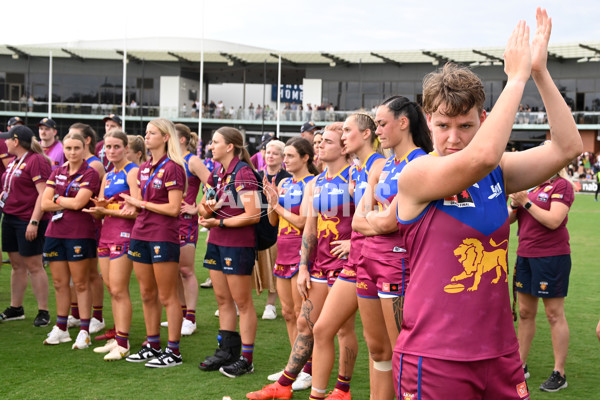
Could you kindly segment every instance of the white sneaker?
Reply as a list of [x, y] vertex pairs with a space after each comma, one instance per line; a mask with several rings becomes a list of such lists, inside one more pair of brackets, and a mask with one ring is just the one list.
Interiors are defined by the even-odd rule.
[[262, 318], [264, 320], [272, 320], [276, 319], [277, 315], [276, 307], [274, 305], [268, 304], [267, 304], [263, 313]]
[[105, 323], [103, 318], [102, 321], [101, 321], [95, 318], [92, 318], [90, 322], [89, 329], [89, 333], [93, 334], [97, 333], [103, 329], [105, 328]]
[[161, 327], [168, 327], [168, 321], [164, 321], [160, 323]]
[[68, 342], [72, 340], [68, 332], [69, 331], [62, 331], [59, 327], [55, 325], [52, 330], [48, 335], [48, 336], [43, 343], [47, 345], [56, 345], [62, 343]]
[[117, 361], [126, 358], [130, 353], [130, 348], [128, 347], [126, 348], [116, 345], [109, 353], [104, 356], [104, 360], [109, 361]]
[[88, 332], [84, 330], [80, 330], [75, 342], [72, 347], [72, 349], [84, 349], [88, 348], [91, 342], [90, 336]]
[[181, 333], [182, 336], [189, 336], [193, 334], [196, 330], [197, 326], [196, 323], [192, 322], [188, 319], [184, 319], [182, 324]]
[[302, 370], [292, 385], [292, 390], [297, 391], [305, 390], [311, 387], [312, 383], [312, 377], [310, 374], [306, 373]]
[[67, 328], [78, 327], [80, 326], [80, 319], [78, 319], [72, 316], [73, 315], [68, 315]]
[[[214, 314], [215, 317], [219, 317], [219, 310], [217, 309]], [[235, 305], [236, 307], [236, 311], [238, 317], [239, 315], [239, 310], [237, 306], [237, 304]]]
[[217, 309], [214, 314], [215, 317], [219, 317], [219, 309]]
[[205, 282], [201, 283], [199, 286], [199, 287], [204, 288], [211, 288], [213, 287], [212, 282], [210, 277], [206, 279]]
[[100, 353], [105, 354], [103, 353], [108, 353], [117, 346], [117, 343], [115, 339], [109, 339], [104, 346], [97, 347], [92, 350], [96, 353]]
[[284, 371], [285, 370], [282, 370], [278, 372], [270, 375], [266, 378], [270, 381], [274, 382], [278, 381], [281, 376], [283, 375]]

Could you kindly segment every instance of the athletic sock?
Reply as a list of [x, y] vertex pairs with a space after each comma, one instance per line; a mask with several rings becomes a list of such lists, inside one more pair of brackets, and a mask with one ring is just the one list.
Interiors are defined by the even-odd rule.
[[156, 350], [160, 350], [161, 349], [160, 344], [160, 335], [156, 335], [152, 336], [148, 335], [150, 336], [147, 336], [147, 341], [150, 346], [151, 347]]
[[291, 386], [294, 381], [296, 380], [297, 376], [297, 374], [293, 374], [289, 372], [285, 369], [278, 381], [278, 383], [282, 386]]
[[93, 313], [92, 317], [97, 319], [97, 320], [102, 322], [103, 320], [103, 306], [101, 305], [99, 306], [93, 306]]
[[351, 377], [347, 377], [339, 375], [338, 376], [337, 382], [335, 388], [345, 392], [349, 392], [350, 388], [350, 385]]
[[319, 397], [311, 394], [309, 397], [309, 400], [322, 400], [326, 398], [324, 397]]
[[63, 331], [66, 331], [67, 329], [67, 325], [68, 317], [66, 316], [61, 316], [57, 315], [57, 319], [56, 326]]
[[71, 315], [76, 319], [80, 319], [78, 304], [79, 303], [71, 303]]
[[183, 318], [185, 318], [187, 313], [187, 308], [185, 304], [181, 305], [182, 314]]
[[187, 309], [187, 314], [186, 312], [185, 318], [195, 324], [196, 320], [195, 310], [193, 310]]
[[308, 360], [304, 366], [302, 371], [306, 373], [307, 374], [312, 375], [312, 355]]
[[248, 362], [248, 363], [252, 363], [253, 359], [253, 356], [254, 344], [243, 344], [242, 342], [242, 356], [246, 358]]
[[83, 330], [89, 332], [90, 319], [85, 319], [81, 318], [80, 321], [80, 330]]
[[128, 345], [128, 340], [129, 334], [124, 332], [118, 331], [115, 336], [115, 339], [117, 343], [120, 347], [126, 348], [130, 347]]
[[179, 341], [168, 341], [168, 343], [167, 347], [176, 355], [180, 355], [179, 348]]

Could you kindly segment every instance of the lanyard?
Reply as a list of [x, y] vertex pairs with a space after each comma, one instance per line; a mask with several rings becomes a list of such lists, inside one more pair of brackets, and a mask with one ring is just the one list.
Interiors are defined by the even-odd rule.
[[14, 163], [11, 168], [7, 173], [7, 177], [4, 183], [4, 187], [3, 190], [6, 194], [7, 195], [10, 193], [11, 185], [12, 180], [16, 172], [17, 171], [28, 154], [28, 152], [26, 152], [19, 160], [19, 161], [15, 166]]
[[83, 175], [81, 174], [80, 174], [76, 176], [75, 177], [67, 187], [65, 192], [64, 197], [68, 197], [68, 193], [70, 189], [76, 180], [78, 179]]
[[159, 171], [161, 167], [163, 167], [166, 162], [170, 160], [170, 158], [168, 157], [159, 165], [158, 165], [152, 174], [147, 181], [142, 189], [142, 196], [143, 200], [145, 197], [145, 193], [148, 185], [153, 179], [157, 172]]

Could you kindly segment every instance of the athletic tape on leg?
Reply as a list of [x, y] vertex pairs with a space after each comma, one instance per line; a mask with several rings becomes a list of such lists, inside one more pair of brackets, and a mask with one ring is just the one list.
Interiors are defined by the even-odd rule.
[[389, 361], [373, 361], [373, 368], [379, 371], [384, 372], [388, 372], [392, 370], [392, 360], [387, 360]]

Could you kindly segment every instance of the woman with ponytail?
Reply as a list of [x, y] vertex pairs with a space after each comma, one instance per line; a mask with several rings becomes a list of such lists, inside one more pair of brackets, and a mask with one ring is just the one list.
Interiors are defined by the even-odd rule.
[[[130, 362], [145, 362], [146, 367], [159, 368], [171, 367], [183, 363], [179, 348], [182, 320], [182, 316], [177, 291], [177, 281], [179, 277], [179, 259], [180, 255], [178, 218], [180, 211], [182, 198], [187, 186], [183, 158], [181, 154], [175, 127], [171, 121], [159, 118], [149, 122], [146, 129], [146, 145], [151, 154], [151, 159], [141, 165], [138, 172], [139, 192], [137, 196], [121, 194], [126, 203], [122, 211], [126, 216], [139, 212], [132, 231], [128, 256], [133, 262], [133, 267], [140, 286], [146, 327], [147, 343], [136, 353], [129, 356], [126, 360]], [[166, 309], [168, 323], [168, 344], [163, 353], [160, 346], [160, 329], [161, 303]]]
[[[214, 160], [222, 164], [217, 171], [209, 177], [208, 184], [211, 188], [207, 191], [200, 204], [200, 224], [210, 230], [204, 262], [204, 266], [210, 270], [210, 275], [219, 309], [219, 347], [213, 356], [209, 356], [199, 365], [200, 369], [207, 371], [218, 370], [226, 376], [233, 378], [253, 372], [253, 353], [257, 322], [257, 318], [252, 299], [252, 271], [254, 266], [256, 241], [254, 225], [260, 221], [260, 200], [258, 194], [259, 186], [251, 166], [249, 154], [245, 148], [242, 134], [236, 129], [228, 127], [220, 127], [213, 135], [212, 149]], [[240, 334], [236, 332], [237, 321], [236, 304], [239, 310]]]
[[50, 216], [41, 210], [41, 201], [46, 182], [51, 172], [50, 160], [45, 156], [31, 129], [23, 125], [16, 125], [8, 132], [1, 134], [0, 138], [5, 139], [8, 153], [15, 157], [2, 176], [2, 192], [0, 196], [0, 206], [3, 210], [2, 235], [2, 249], [8, 253], [12, 269], [11, 276], [10, 306], [0, 316], [0, 320], [17, 320], [25, 318], [23, 303], [29, 275], [38, 306], [38, 313], [34, 321], [34, 326], [47, 326], [50, 321], [48, 306], [48, 277], [43, 267], [42, 256], [45, 234]]

